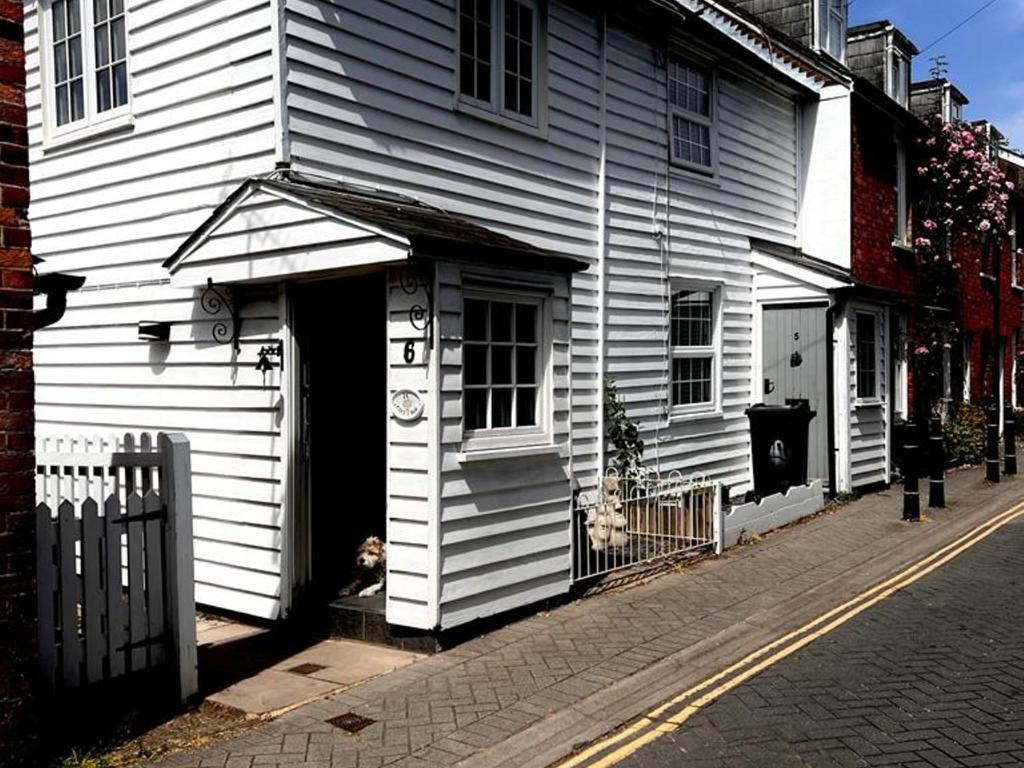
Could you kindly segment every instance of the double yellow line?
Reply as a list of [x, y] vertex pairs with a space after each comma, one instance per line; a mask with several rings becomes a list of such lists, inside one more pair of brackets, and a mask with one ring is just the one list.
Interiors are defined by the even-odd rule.
[[866, 590], [855, 597], [780, 638], [758, 649], [722, 671], [681, 693], [640, 717], [622, 730], [599, 740], [588, 747], [557, 764], [557, 768], [605, 768], [623, 760], [662, 735], [674, 732], [700, 709], [742, 683], [826, 634], [878, 603], [937, 569], [1024, 514], [1024, 503], [1017, 505], [985, 522], [950, 544], [925, 557], [894, 576]]

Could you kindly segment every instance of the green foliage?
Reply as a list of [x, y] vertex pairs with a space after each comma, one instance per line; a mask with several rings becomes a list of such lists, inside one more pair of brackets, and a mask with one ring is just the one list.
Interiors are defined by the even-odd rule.
[[103, 755], [99, 755], [92, 751], [82, 752], [76, 749], [57, 763], [57, 768], [109, 768], [110, 763]]
[[624, 400], [618, 393], [614, 380], [607, 378], [604, 385], [604, 407], [607, 436], [615, 448], [613, 463], [615, 468], [622, 477], [629, 477], [642, 467], [644, 442], [639, 435], [639, 425], [629, 418]]
[[960, 403], [944, 426], [944, 437], [948, 463], [953, 466], [977, 464], [984, 460], [986, 451], [986, 414], [982, 407], [967, 403]]

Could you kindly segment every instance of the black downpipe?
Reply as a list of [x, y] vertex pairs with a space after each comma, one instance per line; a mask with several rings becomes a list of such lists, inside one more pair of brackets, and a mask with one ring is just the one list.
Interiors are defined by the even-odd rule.
[[827, 337], [826, 354], [826, 393], [827, 405], [826, 409], [827, 417], [827, 439], [829, 486], [829, 498], [835, 498], [837, 494], [837, 459], [835, 433], [835, 414], [834, 349], [835, 339], [834, 335], [835, 327], [836, 304], [831, 304], [826, 310]]

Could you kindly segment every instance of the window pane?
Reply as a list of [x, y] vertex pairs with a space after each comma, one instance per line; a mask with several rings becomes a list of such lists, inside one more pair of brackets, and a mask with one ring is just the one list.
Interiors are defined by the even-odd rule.
[[96, 63], [99, 68], [105, 66], [110, 62], [109, 50], [108, 26], [104, 24], [95, 28], [95, 53]]
[[66, 36], [66, 6], [64, 0], [55, 0], [52, 6], [53, 34], [54, 41], [62, 39]]
[[467, 344], [464, 348], [464, 385], [487, 385], [487, 347], [483, 345], [471, 345]]
[[467, 340], [486, 340], [487, 336], [487, 303], [483, 301], [468, 299], [464, 303], [464, 335]]
[[504, 76], [504, 105], [506, 109], [518, 112], [519, 108], [518, 78], [514, 75], [506, 72]]
[[110, 71], [107, 69], [103, 69], [97, 72], [96, 77], [97, 109], [100, 113], [111, 108], [111, 96]]
[[460, 34], [459, 38], [460, 56], [460, 92], [473, 98], [490, 101], [491, 57], [491, 7], [490, 0], [460, 0]]
[[491, 302], [491, 341], [512, 341], [512, 320], [513, 304], [504, 302]]
[[487, 414], [487, 390], [483, 389], [477, 389], [464, 391], [464, 415], [465, 429], [469, 430], [478, 429], [485, 429], [487, 426], [486, 420]]
[[78, 120], [84, 118], [84, 80], [80, 78], [71, 83], [70, 89], [71, 97], [71, 120]]
[[106, 20], [107, 16], [107, 0], [94, 0], [93, 6], [94, 10], [94, 23], [98, 23]]
[[80, 35], [70, 39], [67, 44], [68, 50], [68, 74], [71, 79], [82, 75], [82, 39]]
[[125, 37], [125, 22], [123, 16], [112, 21], [110, 25], [110, 34], [111, 42], [112, 60], [117, 61], [125, 58], [126, 54]]
[[111, 15], [116, 15], [120, 14], [124, 12], [124, 0], [111, 0], [110, 7], [111, 5]]
[[877, 332], [875, 315], [870, 314], [858, 314], [856, 320], [857, 346], [857, 397], [862, 398], [872, 398], [876, 396], [876, 336]]
[[515, 340], [520, 343], [534, 343], [537, 341], [536, 330], [536, 306], [520, 304], [516, 306], [516, 333]]
[[113, 68], [113, 106], [120, 106], [126, 104], [128, 99], [127, 76], [126, 64], [122, 62]]
[[516, 402], [516, 426], [520, 427], [529, 426], [535, 426], [537, 421], [536, 416], [536, 389], [531, 387], [521, 387], [517, 389]]
[[689, 405], [710, 403], [712, 399], [712, 380], [713, 360], [710, 356], [700, 358], [677, 358], [673, 360], [673, 372], [672, 389], [674, 405]]
[[675, 157], [685, 162], [711, 167], [710, 127], [687, 119], [678, 115], [673, 115], [673, 144]]
[[66, 44], [62, 43], [54, 46], [55, 82], [62, 83], [68, 79], [67, 60], [67, 49]]
[[534, 17], [532, 8], [514, 0], [505, 0], [504, 29], [504, 72], [503, 85], [504, 89], [503, 102], [505, 109], [527, 116], [532, 116], [533, 98]]
[[669, 80], [668, 84], [670, 105], [706, 117], [711, 117], [710, 104], [710, 86], [711, 78], [707, 71], [676, 61], [671, 61], [669, 65]]
[[69, 101], [68, 88], [65, 84], [56, 88], [55, 96], [57, 109], [57, 125], [63, 125], [69, 122], [70, 117], [69, 110]]
[[532, 384], [536, 383], [536, 358], [537, 354], [536, 347], [518, 347], [516, 350], [516, 384]]
[[476, 93], [475, 97], [485, 102], [489, 102], [491, 98], [490, 65], [486, 63], [481, 62], [477, 64], [476, 81]]
[[510, 345], [506, 347], [492, 347], [492, 357], [491, 382], [495, 384], [513, 384], [512, 369], [513, 349]]
[[81, 27], [79, 0], [67, 0], [68, 16], [68, 34], [73, 35], [80, 31]]
[[712, 295], [709, 291], [684, 291], [673, 294], [671, 314], [671, 346], [676, 347], [706, 347], [711, 345], [713, 340]]
[[513, 390], [509, 388], [492, 389], [492, 417], [491, 428], [506, 428], [512, 426], [512, 394]]

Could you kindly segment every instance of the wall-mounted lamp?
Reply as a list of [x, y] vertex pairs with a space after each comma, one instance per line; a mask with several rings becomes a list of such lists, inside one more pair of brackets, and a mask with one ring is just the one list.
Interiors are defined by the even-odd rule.
[[[262, 346], [258, 353], [258, 360], [255, 369], [265, 375], [275, 368], [280, 367], [283, 362], [283, 343], [279, 341], [274, 344]], [[279, 361], [275, 363], [270, 359], [275, 356]]]
[[138, 324], [138, 340], [153, 343], [165, 342], [169, 341], [170, 331], [170, 322], [146, 321], [140, 321]]

